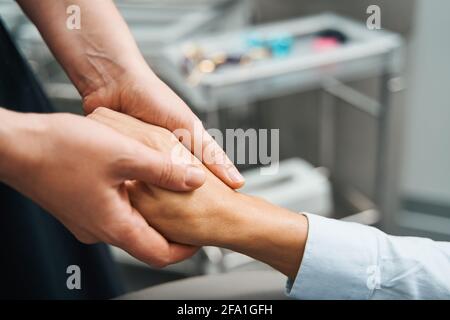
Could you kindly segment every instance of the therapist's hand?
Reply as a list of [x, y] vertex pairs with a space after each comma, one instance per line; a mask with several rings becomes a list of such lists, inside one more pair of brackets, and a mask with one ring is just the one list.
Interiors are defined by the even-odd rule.
[[[87, 114], [100, 107], [104, 107], [112, 109], [157, 126], [165, 128], [173, 132], [180, 129], [189, 131], [191, 137], [190, 141], [184, 141], [186, 147], [200, 159], [202, 159], [206, 167], [220, 179], [232, 188], [240, 188], [244, 183], [244, 179], [222, 149], [206, 131], [201, 122], [184, 102], [164, 83], [157, 77], [153, 73], [144, 62], [140, 67], [130, 70], [85, 96], [84, 101], [84, 107]], [[215, 158], [210, 158], [212, 153]], [[204, 154], [207, 149], [208, 155]]]
[[151, 184], [184, 186], [189, 166], [181, 165], [170, 165], [169, 157], [162, 157], [161, 153], [92, 120], [77, 116], [62, 114], [47, 115], [21, 114], [0, 109], [0, 180], [29, 197], [51, 213], [60, 221], [82, 242], [88, 244], [104, 242], [120, 247], [139, 259], [149, 264], [161, 267], [184, 259], [192, 255], [196, 248], [170, 243], [149, 225], [137, 210], [131, 206], [125, 185], [125, 181], [137, 179]]
[[[168, 239], [175, 242], [198, 246], [209, 245], [224, 247], [246, 254], [269, 264], [292, 278], [296, 275], [306, 242], [307, 222], [304, 216], [272, 205], [260, 199], [235, 192], [211, 173], [207, 172], [206, 182], [203, 186], [191, 192], [178, 193], [167, 191], [144, 182], [128, 182], [127, 187], [132, 204], [137, 208], [152, 226]], [[90, 118], [116, 129], [123, 134], [134, 138], [153, 148], [171, 156], [176, 162], [199, 163], [178, 141], [171, 132], [159, 127], [153, 126], [119, 113], [103, 108], [93, 113]]]
[[[83, 98], [84, 110], [88, 114], [99, 107], [104, 107], [124, 113], [148, 123], [165, 128], [173, 132], [178, 129], [187, 129], [191, 134], [191, 139], [186, 139], [182, 142], [200, 159], [206, 159], [205, 163], [209, 170], [232, 188], [240, 188], [245, 181], [223, 151], [205, 131], [201, 123], [184, 102], [153, 73], [144, 59], [124, 20], [111, 0], [94, 1], [90, 0], [44, 0], [40, 1], [30, 0], [17, 0], [29, 17], [36, 25], [55, 56], [64, 68]], [[67, 7], [79, 6], [81, 19], [79, 29], [67, 28]], [[204, 151], [208, 149], [208, 157], [203, 156]], [[213, 159], [209, 154], [215, 154]], [[198, 149], [194, 141], [199, 145]]]

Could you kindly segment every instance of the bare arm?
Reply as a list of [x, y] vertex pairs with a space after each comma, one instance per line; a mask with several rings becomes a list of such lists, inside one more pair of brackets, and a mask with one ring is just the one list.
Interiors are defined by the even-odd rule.
[[[112, 0], [42, 0], [38, 1], [32, 0], [18, 0], [18, 3], [38, 28], [55, 56], [62, 65], [77, 88], [84, 97], [101, 88], [105, 87], [107, 83], [113, 82], [126, 72], [148, 72], [149, 70], [126, 24], [114, 4]], [[67, 8], [72, 5], [80, 6], [81, 30], [71, 30], [65, 25], [69, 16], [66, 13]]]

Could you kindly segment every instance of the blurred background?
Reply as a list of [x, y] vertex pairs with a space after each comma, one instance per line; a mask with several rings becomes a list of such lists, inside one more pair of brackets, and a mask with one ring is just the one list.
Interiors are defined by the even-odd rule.
[[[376, 226], [391, 234], [426, 236], [438, 240], [450, 240], [450, 91], [448, 87], [450, 80], [450, 42], [448, 38], [450, 2], [445, 0], [369, 0], [279, 0], [116, 0], [146, 59], [158, 75], [181, 96], [210, 128], [233, 128], [280, 129], [280, 172], [274, 176], [260, 176], [257, 164], [239, 166], [249, 180], [244, 190], [295, 211], [307, 211], [327, 216]], [[0, 0], [0, 11], [15, 39], [59, 111], [81, 113], [80, 97], [46, 47], [37, 31], [21, 13], [14, 1]], [[233, 272], [239, 270], [261, 270], [267, 267], [244, 256], [215, 248], [205, 248], [190, 260], [161, 270], [155, 270], [133, 259], [122, 251], [113, 248], [114, 257], [119, 263], [129, 291], [195, 275]], [[381, 30], [371, 30], [366, 23], [371, 14], [366, 11], [373, 4], [380, 8]]]

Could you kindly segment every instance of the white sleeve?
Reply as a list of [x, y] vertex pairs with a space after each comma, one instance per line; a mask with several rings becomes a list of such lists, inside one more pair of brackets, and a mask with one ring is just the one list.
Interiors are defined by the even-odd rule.
[[290, 297], [301, 299], [450, 299], [450, 243], [438, 242], [423, 238], [389, 236], [376, 228], [307, 214], [309, 225], [308, 237], [301, 265], [295, 281], [288, 280], [287, 292]]

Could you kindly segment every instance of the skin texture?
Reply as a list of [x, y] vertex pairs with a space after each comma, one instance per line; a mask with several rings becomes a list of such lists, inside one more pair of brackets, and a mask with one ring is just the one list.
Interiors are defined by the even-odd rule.
[[[195, 191], [180, 193], [168, 191], [143, 182], [131, 181], [127, 182], [127, 188], [131, 201], [149, 223], [168, 239], [175, 242], [197, 246], [210, 245], [228, 248], [249, 255], [270, 265], [293, 279], [296, 275], [302, 258], [307, 236], [307, 220], [304, 216], [272, 205], [260, 199], [241, 194], [230, 188], [208, 171], [205, 184]], [[194, 163], [198, 162], [178, 141], [171, 132], [101, 107], [88, 117], [106, 125], [151, 147], [187, 163]]]
[[[154, 170], [161, 165], [160, 153], [135, 140], [99, 123], [79, 116], [63, 114], [45, 115], [15, 113], [0, 108], [0, 181], [4, 182], [30, 198], [49, 211], [60, 221], [82, 242], [88, 244], [99, 242], [105, 242], [122, 248], [140, 260], [156, 266], [162, 266], [182, 260], [192, 255], [196, 249], [190, 246], [171, 244], [149, 225], [139, 212], [131, 204], [125, 186], [126, 181], [137, 179], [151, 183], [155, 181], [163, 182], [173, 177], [182, 178], [185, 171], [181, 165], [175, 165], [166, 171]], [[169, 163], [168, 156], [165, 161]]]

